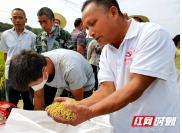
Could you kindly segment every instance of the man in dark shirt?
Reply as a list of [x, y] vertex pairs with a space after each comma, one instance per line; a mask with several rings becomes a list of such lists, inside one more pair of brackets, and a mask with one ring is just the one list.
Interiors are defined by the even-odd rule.
[[84, 29], [81, 18], [77, 18], [74, 23], [75, 28], [71, 34], [73, 43], [74, 43], [74, 50], [78, 52], [86, 58], [87, 58], [87, 54], [86, 43], [86, 39], [84, 33]]

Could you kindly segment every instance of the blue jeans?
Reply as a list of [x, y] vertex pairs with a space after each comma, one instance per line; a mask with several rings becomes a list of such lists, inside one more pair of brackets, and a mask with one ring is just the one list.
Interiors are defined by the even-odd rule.
[[34, 92], [32, 88], [31, 87], [28, 91], [24, 92], [21, 92], [14, 89], [8, 81], [6, 78], [5, 83], [5, 89], [6, 97], [6, 101], [13, 104], [17, 106], [18, 102], [20, 98], [20, 93], [21, 95], [24, 103], [23, 108], [23, 109], [28, 110], [34, 110], [33, 102]]

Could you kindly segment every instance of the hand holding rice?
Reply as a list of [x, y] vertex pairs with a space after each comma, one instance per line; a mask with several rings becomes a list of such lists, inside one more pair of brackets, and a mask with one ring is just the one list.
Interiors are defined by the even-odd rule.
[[56, 115], [60, 116], [65, 119], [70, 120], [72, 120], [74, 117], [74, 112], [71, 110], [67, 108], [66, 108], [64, 104], [68, 102], [68, 103], [72, 103], [76, 105], [80, 105], [79, 104], [76, 100], [72, 99], [70, 100], [68, 100], [64, 102], [56, 102], [48, 106], [48, 107], [45, 109], [49, 111], [51, 115]]

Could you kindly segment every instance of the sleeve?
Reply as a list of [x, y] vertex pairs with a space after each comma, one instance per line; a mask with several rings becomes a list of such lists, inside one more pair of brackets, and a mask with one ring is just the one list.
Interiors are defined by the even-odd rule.
[[103, 52], [100, 57], [99, 67], [100, 69], [98, 75], [98, 79], [99, 83], [104, 82], [105, 82], [109, 81], [114, 82], [114, 75], [111, 70], [110, 65], [108, 63], [106, 56], [107, 51], [106, 48], [103, 50]]
[[143, 38], [140, 44], [137, 48], [135, 53], [134, 56], [132, 63], [130, 67], [130, 72], [149, 76], [159, 78], [165, 80], [167, 80], [171, 66], [174, 62], [175, 47], [170, 36], [164, 29], [159, 28], [152, 31], [153, 32], [148, 32]]
[[91, 41], [89, 44], [87, 53], [88, 61], [90, 60], [92, 51], [93, 51], [93, 43]]
[[80, 70], [82, 69], [75, 65], [73, 66], [72, 66], [68, 73], [65, 75], [67, 75], [65, 79], [68, 84], [69, 84], [70, 90], [76, 90], [81, 88], [86, 84], [87, 80], [87, 78], [83, 70]]
[[84, 46], [86, 45], [86, 40], [84, 34], [80, 33], [77, 37], [77, 45], [81, 45]]
[[35, 50], [34, 47], [36, 44], [36, 36], [33, 32], [33, 38], [32, 36], [33, 39], [31, 47], [32, 50]]
[[0, 50], [1, 51], [5, 53], [7, 53], [9, 49], [8, 45], [7, 45], [6, 41], [5, 37], [6, 39], [4, 32], [1, 37]]

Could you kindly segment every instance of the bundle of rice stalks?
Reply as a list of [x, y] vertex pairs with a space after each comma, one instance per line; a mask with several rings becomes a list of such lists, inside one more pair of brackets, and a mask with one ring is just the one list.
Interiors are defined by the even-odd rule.
[[46, 108], [50, 113], [52, 115], [56, 115], [60, 116], [65, 119], [70, 120], [72, 120], [74, 117], [74, 112], [71, 110], [65, 107], [64, 103], [68, 102], [71, 103], [78, 105], [80, 104], [75, 100], [73, 99], [70, 100], [68, 100], [64, 102], [56, 102], [50, 105]]

